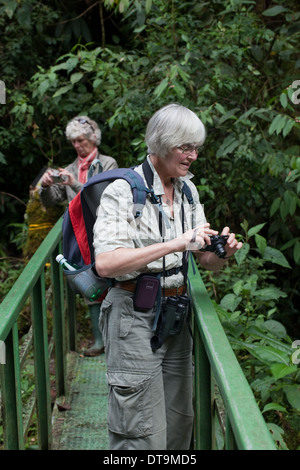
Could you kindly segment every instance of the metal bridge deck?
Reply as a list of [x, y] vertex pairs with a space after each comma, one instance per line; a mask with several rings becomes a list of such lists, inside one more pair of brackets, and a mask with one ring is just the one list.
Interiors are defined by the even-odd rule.
[[107, 418], [107, 386], [105, 376], [106, 369], [105, 358], [105, 354], [95, 357], [86, 357], [79, 353], [73, 352], [68, 355], [68, 393], [64, 400], [60, 398], [55, 407], [52, 426], [53, 434], [53, 439], [52, 450], [108, 450]]

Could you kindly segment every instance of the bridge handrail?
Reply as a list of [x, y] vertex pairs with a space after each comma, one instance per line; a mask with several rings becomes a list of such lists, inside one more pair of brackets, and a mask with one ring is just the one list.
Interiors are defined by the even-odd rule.
[[56, 248], [62, 237], [61, 228], [62, 220], [59, 219], [32, 257], [4, 299], [0, 305], [0, 338], [3, 342], [11, 330], [21, 310], [32, 291], [33, 287], [36, 283], [43, 270], [45, 265], [51, 254]]
[[[64, 395], [66, 391], [66, 344], [68, 340], [65, 331], [65, 304], [71, 314], [68, 318], [68, 323], [72, 322], [72, 317], [75, 313], [74, 298], [67, 288], [67, 303], [64, 302], [64, 287], [62, 271], [55, 259], [61, 248], [62, 230], [62, 219], [60, 218], [36, 251], [0, 305], [0, 340], [5, 344], [5, 361], [0, 366], [0, 397], [3, 425], [3, 443], [4, 449], [23, 449], [34, 408], [37, 410], [38, 437], [39, 449], [51, 449], [51, 405], [49, 359], [55, 343], [55, 361], [56, 377], [55, 384], [58, 395]], [[18, 327], [17, 321], [28, 298], [31, 302], [32, 339], [28, 343], [34, 346], [33, 353], [35, 389], [24, 409], [22, 397], [21, 380], [21, 370], [31, 349], [27, 344], [23, 351], [20, 347]], [[52, 311], [53, 335], [48, 343], [48, 336], [45, 265], [50, 260], [51, 281], [49, 281], [52, 292]], [[70, 325], [69, 327], [69, 344], [70, 342]]]
[[199, 272], [190, 266], [189, 273], [192, 303], [194, 313], [195, 357], [195, 379], [199, 392], [198, 396], [199, 402], [196, 407], [196, 412], [201, 419], [196, 419], [196, 439], [198, 439], [197, 448], [209, 449], [214, 446], [214, 441], [208, 429], [213, 429], [212, 416], [208, 416], [207, 409], [211, 409], [210, 403], [214, 396], [214, 388], [210, 380], [212, 376], [218, 387], [224, 404], [226, 417], [226, 435], [225, 440], [227, 448], [237, 448], [243, 450], [277, 450], [274, 441], [256, 402], [255, 398], [235, 355], [218, 317]]

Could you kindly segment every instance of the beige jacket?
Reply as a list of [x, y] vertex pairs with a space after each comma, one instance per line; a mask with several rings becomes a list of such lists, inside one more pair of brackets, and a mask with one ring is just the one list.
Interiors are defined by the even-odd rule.
[[[45, 188], [41, 187], [39, 191], [40, 200], [45, 207], [52, 206], [66, 201], [70, 202], [82, 188], [83, 184], [78, 181], [78, 157], [74, 162], [67, 166], [66, 169], [75, 176], [76, 182], [73, 186], [66, 185], [54, 184]], [[118, 167], [116, 160], [110, 156], [102, 155], [98, 153], [95, 158], [99, 160], [101, 164], [102, 169], [99, 164], [96, 165], [94, 170], [93, 175], [97, 174], [103, 171], [111, 170]]]

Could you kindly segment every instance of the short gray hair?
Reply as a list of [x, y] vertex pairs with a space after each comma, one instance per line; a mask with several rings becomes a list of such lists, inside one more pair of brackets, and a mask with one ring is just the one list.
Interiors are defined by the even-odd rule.
[[82, 135], [84, 135], [86, 138], [97, 146], [99, 146], [101, 142], [101, 132], [96, 122], [92, 120], [87, 116], [77, 116], [71, 120], [67, 125], [65, 134], [68, 140], [73, 140]]
[[196, 146], [202, 146], [206, 137], [206, 131], [202, 122], [194, 112], [187, 108], [178, 104], [173, 103], [163, 107], [156, 112], [149, 121], [147, 126], [145, 139], [148, 147], [148, 153], [157, 155], [163, 157], [173, 148], [185, 144], [193, 144]]

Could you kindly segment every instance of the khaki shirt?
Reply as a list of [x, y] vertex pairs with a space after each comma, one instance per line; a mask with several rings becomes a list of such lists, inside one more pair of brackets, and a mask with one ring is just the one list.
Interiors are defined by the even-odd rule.
[[[184, 232], [206, 222], [204, 212], [199, 200], [198, 192], [195, 185], [189, 180], [194, 176], [189, 172], [185, 177], [174, 179], [174, 201], [173, 205], [174, 217], [171, 216], [169, 205], [163, 204], [165, 234], [162, 238], [159, 228], [157, 207], [147, 197], [145, 206], [143, 206], [142, 216], [134, 219], [134, 212], [132, 192], [128, 183], [120, 179], [113, 182], [103, 192], [100, 205], [97, 212], [97, 217], [94, 227], [94, 244], [95, 256], [101, 253], [110, 251], [120, 248], [135, 248], [144, 247], [172, 239], [181, 236], [183, 232], [181, 215], [182, 199], [182, 189], [183, 181], [186, 181], [192, 192], [194, 204], [190, 205], [184, 197], [184, 213], [185, 217]], [[143, 272], [163, 272], [163, 257], [150, 263], [139, 271], [135, 271], [115, 278], [119, 281], [133, 279]], [[182, 252], [177, 252], [165, 255], [165, 266], [166, 270], [182, 266]], [[149, 157], [147, 157], [154, 175], [153, 184], [154, 193], [158, 196], [164, 195], [163, 185]], [[165, 287], [180, 287], [183, 283], [183, 273], [179, 273], [165, 278]], [[144, 178], [142, 164], [134, 169]]]

